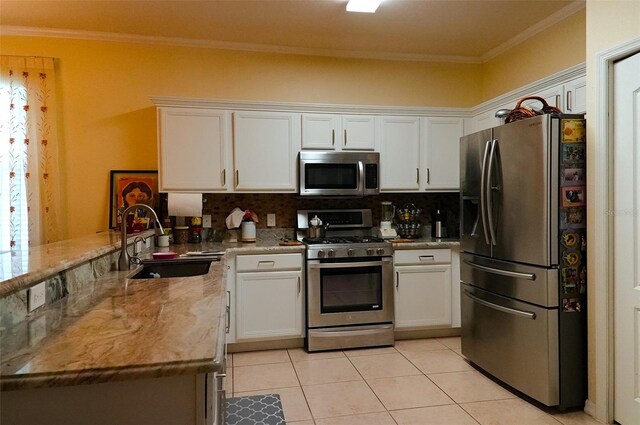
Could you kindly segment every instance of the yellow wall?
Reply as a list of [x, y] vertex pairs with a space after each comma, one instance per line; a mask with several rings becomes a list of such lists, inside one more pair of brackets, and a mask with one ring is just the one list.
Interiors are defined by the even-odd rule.
[[485, 101], [586, 61], [586, 10], [583, 9], [494, 58], [484, 63], [482, 69], [482, 100]]
[[157, 169], [155, 110], [149, 96], [168, 96], [225, 99], [385, 105], [470, 107], [480, 102], [479, 64], [455, 64], [385, 61], [315, 57], [106, 42], [7, 36], [1, 39], [2, 54], [48, 56], [57, 58], [58, 85], [61, 98], [59, 122], [60, 134], [64, 223], [66, 237], [74, 237], [106, 229], [108, 225], [109, 169]]
[[[636, 0], [618, 1], [587, 0], [587, 116], [595, 119], [587, 119], [587, 168], [593, 171], [589, 172], [587, 184], [592, 186], [596, 181], [607, 177], [597, 175], [597, 163], [602, 156], [596, 149], [599, 117], [598, 112], [599, 104], [608, 100], [597, 98], [598, 88], [596, 84], [598, 54], [621, 45], [628, 41], [640, 38], [640, 2]], [[588, 294], [589, 315], [588, 319], [589, 337], [589, 401], [595, 405], [595, 416], [601, 420], [608, 420], [605, 414], [607, 399], [607, 379], [600, 374], [596, 375], [596, 362], [601, 362], [596, 347], [607, 350], [608, 334], [596, 334], [596, 324], [607, 321], [607, 317], [596, 317], [596, 305], [608, 304], [608, 299], [597, 299], [595, 290], [590, 290]], [[607, 276], [607, 262], [600, 259], [607, 257], [608, 252], [599, 251], [599, 244], [588, 241], [590, 247], [588, 258], [590, 276]], [[604, 208], [597, 210], [593, 203], [588, 203], [587, 217], [592, 217], [588, 223], [588, 231], [592, 239], [596, 232], [593, 219], [607, 213]], [[597, 285], [599, 282], [594, 279], [589, 281]]]

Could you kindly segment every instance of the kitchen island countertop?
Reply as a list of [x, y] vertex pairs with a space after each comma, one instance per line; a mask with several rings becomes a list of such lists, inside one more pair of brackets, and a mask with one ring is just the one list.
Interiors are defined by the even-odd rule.
[[[111, 270], [88, 285], [28, 315], [21, 323], [0, 333], [0, 390], [10, 390], [96, 383], [120, 380], [213, 372], [220, 368], [219, 343], [224, 341], [226, 290], [226, 258], [239, 253], [304, 252], [304, 246], [279, 246], [277, 242], [264, 241], [256, 243], [173, 245], [168, 248], [156, 248], [155, 251], [172, 250], [181, 254], [191, 251], [223, 251], [227, 253], [220, 262], [214, 262], [207, 275], [176, 278], [144, 279], [127, 279], [136, 269], [124, 271]], [[56, 271], [63, 270], [62, 264], [75, 265], [114, 251], [119, 243], [107, 237], [107, 246], [97, 244], [90, 253], [66, 240], [63, 249], [56, 248]], [[30, 267], [28, 272], [12, 282], [20, 286], [31, 284], [35, 280], [52, 274], [48, 271]], [[46, 255], [48, 249], [44, 245], [35, 255]], [[81, 260], [72, 258], [77, 251], [82, 251]], [[51, 264], [42, 258], [34, 264]], [[150, 251], [142, 257], [152, 257]], [[86, 241], [80, 241], [80, 245], [86, 246]]]

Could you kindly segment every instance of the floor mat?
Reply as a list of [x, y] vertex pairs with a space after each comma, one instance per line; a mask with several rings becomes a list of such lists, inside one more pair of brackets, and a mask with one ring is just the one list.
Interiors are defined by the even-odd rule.
[[227, 399], [226, 410], [226, 425], [286, 425], [279, 395], [276, 394], [235, 397]]

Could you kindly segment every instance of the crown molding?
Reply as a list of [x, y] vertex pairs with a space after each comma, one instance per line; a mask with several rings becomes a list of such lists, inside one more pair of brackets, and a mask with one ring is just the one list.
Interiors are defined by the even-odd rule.
[[324, 113], [362, 114], [369, 115], [387, 115], [447, 117], [457, 117], [466, 118], [471, 117], [471, 108], [410, 107], [400, 106], [356, 105], [289, 102], [258, 101], [213, 99], [155, 96], [151, 96], [151, 100], [157, 107], [194, 107], [229, 110], [255, 110], [279, 112]]
[[471, 109], [473, 115], [475, 115], [499, 107], [512, 100], [520, 98], [567, 82], [573, 79], [586, 76], [586, 63], [582, 63], [566, 69], [506, 93], [477, 105]]
[[24, 36], [102, 41], [183, 47], [255, 52], [330, 57], [393, 61], [435, 62], [481, 64], [481, 58], [473, 56], [436, 55], [357, 51], [332, 49], [309, 48], [267, 45], [263, 44], [242, 43], [207, 40], [126, 34], [49, 28], [41, 28], [17, 26], [0, 26], [0, 34], [6, 36]]
[[517, 45], [533, 37], [550, 27], [583, 9], [587, 6], [585, 0], [575, 0], [575, 1], [541, 21], [526, 29], [506, 42], [485, 53], [481, 57], [481, 62], [486, 62], [513, 48]]

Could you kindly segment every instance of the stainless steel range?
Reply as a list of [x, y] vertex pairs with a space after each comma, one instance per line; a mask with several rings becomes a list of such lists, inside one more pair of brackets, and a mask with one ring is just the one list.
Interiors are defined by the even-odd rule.
[[[307, 333], [306, 348], [311, 351], [389, 345], [394, 344], [392, 244], [372, 235], [371, 209], [359, 210], [310, 210], [298, 211], [298, 223], [297, 238], [307, 245]], [[322, 221], [322, 226], [326, 229], [323, 237], [308, 238], [310, 223], [316, 217]]]

